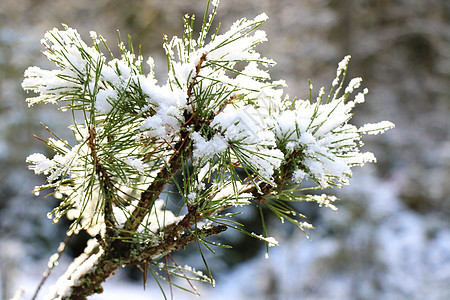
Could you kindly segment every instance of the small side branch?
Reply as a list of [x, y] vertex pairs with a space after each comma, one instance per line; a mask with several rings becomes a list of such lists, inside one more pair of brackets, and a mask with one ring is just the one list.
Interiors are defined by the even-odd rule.
[[71, 235], [67, 235], [65, 241], [61, 244], [63, 245], [58, 248], [58, 251], [57, 256], [52, 263], [44, 273], [38, 286], [32, 298], [30, 299], [34, 300], [36, 299], [39, 292], [42, 287], [47, 279], [50, 275], [54, 268], [57, 264], [56, 263], [61, 257], [64, 253], [67, 247], [67, 245], [70, 241], [72, 237]]
[[109, 235], [112, 229], [115, 225], [112, 205], [115, 193], [113, 184], [107, 171], [103, 167], [100, 163], [97, 154], [96, 131], [94, 126], [93, 128], [89, 128], [89, 136], [87, 142], [87, 144], [90, 150], [90, 154], [92, 158], [95, 171], [96, 175], [98, 176], [100, 185], [102, 189], [104, 198], [104, 217], [107, 229], [107, 235]]
[[141, 247], [137, 249], [138, 254], [130, 257], [129, 253], [120, 255], [121, 252], [108, 251], [103, 253], [99, 258], [95, 266], [80, 278], [78, 284], [72, 288], [70, 295], [62, 298], [66, 300], [78, 300], [87, 299], [87, 296], [97, 293], [101, 293], [103, 289], [100, 285], [120, 267], [124, 265], [140, 265], [144, 262], [148, 262], [164, 253], [168, 253], [183, 248], [190, 243], [195, 241], [200, 238], [205, 238], [212, 235], [217, 235], [226, 230], [228, 228], [223, 225], [211, 226], [213, 227], [202, 228], [183, 236], [178, 239], [166, 238], [163, 242], [156, 246]]
[[159, 244], [158, 246], [148, 247], [143, 251], [143, 253], [135, 263], [141, 263], [144, 261], [152, 260], [153, 258], [165, 253], [169, 253], [176, 250], [183, 248], [190, 243], [195, 241], [200, 238], [205, 238], [212, 235], [217, 235], [221, 233], [228, 228], [224, 225], [218, 225], [199, 229], [194, 233], [190, 233], [186, 235], [176, 239], [170, 238], [166, 238], [163, 243]]
[[187, 103], [189, 104], [191, 96], [192, 96], [193, 90], [194, 87], [197, 82], [197, 78], [199, 77], [199, 73], [201, 69], [203, 64], [207, 59], [207, 53], [203, 53], [199, 60], [199, 61], [196, 66], [195, 72], [196, 72], [189, 85], [187, 91]]

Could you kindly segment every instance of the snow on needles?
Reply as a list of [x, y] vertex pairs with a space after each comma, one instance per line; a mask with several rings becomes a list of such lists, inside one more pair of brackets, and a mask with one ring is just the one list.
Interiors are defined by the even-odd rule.
[[[349, 179], [352, 174], [351, 168], [355, 166], [362, 166], [367, 162], [374, 162], [375, 158], [371, 152], [361, 153], [358, 148], [363, 145], [360, 140], [362, 133], [375, 134], [394, 127], [391, 122], [385, 121], [374, 124], [368, 124], [359, 128], [348, 123], [352, 116], [351, 111], [355, 104], [364, 102], [364, 96], [367, 92], [367, 89], [357, 94], [354, 100], [348, 100], [350, 94], [361, 85], [361, 78], [353, 78], [345, 89], [344, 95], [339, 96], [340, 87], [335, 91], [331, 90], [328, 97], [324, 99], [323, 87], [315, 102], [311, 100], [297, 100], [292, 106], [290, 102], [280, 109], [277, 113], [273, 114], [273, 127], [278, 140], [278, 144], [284, 151], [285, 155], [294, 155], [299, 158], [295, 160], [296, 168], [293, 172], [293, 180], [300, 183], [306, 179], [311, 179], [318, 183], [321, 187], [338, 186], [349, 183]], [[337, 76], [333, 81], [333, 86], [340, 84], [346, 72], [350, 56], [339, 62]]]
[[99, 257], [103, 254], [103, 250], [95, 239], [88, 240], [88, 244], [83, 253], [73, 261], [66, 271], [58, 280], [54, 285], [50, 287], [50, 292], [46, 295], [44, 299], [62, 299], [70, 295], [73, 286], [79, 283], [80, 278], [91, 270], [97, 262]]
[[[194, 40], [189, 16], [185, 16], [185, 28], [183, 37], [165, 38], [164, 48], [167, 54], [168, 70], [167, 81], [161, 84], [154, 78], [154, 59], [148, 58], [149, 73], [143, 71], [143, 57], [136, 55], [119, 41], [120, 58], [107, 59], [99, 45], [107, 43], [101, 35], [91, 31], [93, 46], [88, 46], [81, 38], [77, 31], [64, 25], [64, 30], [53, 29], [46, 33], [42, 42], [46, 49], [44, 53], [56, 66], [56, 70], [43, 70], [38, 67], [31, 67], [26, 70], [22, 88], [40, 95], [26, 99], [29, 104], [46, 103], [65, 105], [64, 110], [79, 110], [85, 118], [85, 123], [76, 122], [70, 127], [76, 138], [76, 144], [71, 146], [65, 141], [52, 138], [45, 142], [55, 153], [52, 159], [38, 153], [32, 154], [26, 159], [34, 173], [47, 175], [47, 184], [36, 188], [37, 192], [46, 188], [54, 188], [62, 203], [52, 213], [56, 221], [66, 213], [73, 222], [69, 234], [85, 228], [91, 235], [102, 234], [105, 227], [105, 202], [110, 201], [113, 213], [110, 223], [118, 228], [127, 222], [135, 209], [133, 204], [163, 170], [170, 169], [171, 160], [177, 156], [185, 159], [178, 170], [189, 164], [197, 174], [183, 178], [190, 189], [178, 191], [187, 197], [186, 205], [210, 208], [209, 213], [218, 212], [231, 205], [248, 205], [255, 199], [263, 201], [261, 182], [267, 187], [264, 192], [283, 192], [284, 184], [293, 182], [300, 186], [304, 180], [313, 180], [321, 188], [348, 184], [354, 166], [362, 166], [367, 162], [375, 161], [373, 153], [360, 153], [362, 135], [382, 133], [395, 125], [387, 121], [357, 127], [349, 123], [354, 105], [364, 102], [368, 89], [351, 96], [361, 85], [362, 79], [358, 77], [350, 80], [347, 87], [342, 87], [350, 56], [346, 56], [339, 64], [328, 94], [321, 88], [316, 99], [292, 101], [283, 96], [284, 80], [272, 81], [268, 69], [276, 63], [255, 50], [257, 45], [267, 40], [266, 33], [258, 27], [269, 18], [264, 13], [250, 20], [244, 18], [237, 21], [223, 34], [214, 34], [205, 42], [219, 1], [212, 1], [213, 13], [202, 25], [199, 38]], [[147, 231], [151, 239], [162, 227], [178, 222], [183, 216], [166, 209], [163, 200], [158, 199], [141, 223], [136, 235]], [[76, 282], [76, 275], [94, 264], [98, 253], [86, 259], [73, 275], [65, 277], [68, 282]], [[334, 199], [325, 195], [303, 199], [336, 209], [332, 204]], [[271, 247], [278, 244], [274, 238], [263, 238]], [[225, 187], [229, 187], [229, 196], [218, 194]], [[254, 193], [246, 190], [250, 184], [256, 184]], [[238, 191], [236, 181], [246, 187]], [[238, 179], [244, 172], [246, 179]]]

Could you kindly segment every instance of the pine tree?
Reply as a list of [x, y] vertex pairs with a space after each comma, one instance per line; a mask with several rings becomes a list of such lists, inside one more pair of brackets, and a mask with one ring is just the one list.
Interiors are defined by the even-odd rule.
[[[360, 152], [362, 134], [378, 134], [394, 126], [388, 121], [357, 127], [349, 123], [352, 107], [364, 101], [365, 89], [353, 96], [353, 92], [361, 86], [361, 78], [353, 78], [343, 87], [350, 56], [339, 62], [336, 77], [327, 93], [323, 87], [315, 97], [310, 83], [308, 100], [291, 99], [283, 94], [284, 80], [272, 81], [267, 69], [276, 62], [260, 55], [254, 48], [266, 40], [266, 34], [259, 27], [268, 18], [264, 13], [251, 20], [237, 20], [225, 34], [219, 34], [219, 27], [209, 35], [219, 1], [208, 1], [199, 36], [194, 38], [194, 17], [185, 15], [183, 37], [165, 38], [164, 48], [167, 56], [168, 80], [162, 85], [155, 79], [153, 58], [145, 61], [129, 39], [127, 45], [119, 38], [120, 58], [115, 58], [103, 37], [91, 31], [92, 47], [86, 44], [76, 30], [64, 25], [64, 30], [54, 29], [46, 33], [43, 40], [46, 57], [57, 65], [55, 70], [44, 70], [38, 67], [29, 67], [25, 72], [24, 89], [40, 94], [27, 100], [30, 106], [40, 103], [54, 103], [74, 120], [69, 128], [77, 141], [73, 146], [49, 129], [52, 137], [41, 140], [55, 153], [52, 159], [36, 152], [27, 158], [31, 170], [47, 176], [47, 183], [34, 189], [35, 194], [49, 188], [60, 203], [49, 215], [55, 223], [65, 215], [72, 221], [67, 236], [75, 235], [83, 229], [93, 236], [83, 254], [76, 258], [51, 291], [49, 299], [81, 299], [102, 291], [101, 284], [120, 266], [138, 265], [144, 271], [144, 282], [149, 271], [155, 279], [164, 278], [163, 274], [215, 284], [203, 254], [204, 248], [214, 253], [214, 247], [230, 247], [213, 243], [207, 238], [231, 228], [266, 242], [266, 248], [278, 245], [276, 239], [267, 235], [262, 207], [266, 207], [277, 216], [282, 223], [287, 220], [303, 231], [312, 227], [301, 212], [295, 210], [291, 204], [295, 202], [312, 201], [335, 210], [336, 197], [316, 191], [348, 184], [352, 174], [351, 168], [375, 161], [373, 154]], [[159, 263], [161, 259], [191, 243], [196, 243], [208, 274], [175, 264]], [[246, 231], [245, 227], [232, 219], [240, 213], [230, 213], [228, 208], [254, 205], [260, 210], [262, 223], [261, 234]], [[172, 197], [173, 189], [183, 199], [179, 204]], [[55, 254], [49, 262], [50, 269], [60, 254]]]

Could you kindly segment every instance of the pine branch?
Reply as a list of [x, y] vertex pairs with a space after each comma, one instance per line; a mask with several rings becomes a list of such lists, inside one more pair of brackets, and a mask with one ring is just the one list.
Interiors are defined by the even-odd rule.
[[[144, 262], [149, 262], [165, 253], [169, 253], [183, 248], [190, 243], [207, 237], [213, 235], [217, 235], [226, 230], [227, 226], [219, 225], [200, 229], [190, 232], [186, 235], [182, 235], [186, 221], [190, 218], [186, 218], [179, 222], [179, 226], [174, 227], [170, 233], [163, 241], [156, 246], [140, 246], [136, 249], [134, 244], [121, 241], [105, 251], [99, 258], [97, 264], [85, 274], [79, 278], [79, 283], [72, 287], [70, 294], [62, 299], [69, 299], [76, 300], [87, 299], [87, 296], [97, 293], [101, 293], [103, 291], [101, 284], [121, 266], [141, 265]], [[182, 237], [174, 239], [173, 237], [178, 235]], [[99, 249], [93, 249], [92, 254]], [[131, 250], [134, 250], [135, 255]]]
[[[191, 226], [194, 221], [198, 223], [206, 218], [218, 214], [231, 206], [224, 206], [219, 209], [203, 215], [197, 215], [197, 207], [191, 207], [186, 215], [179, 222], [169, 225], [164, 228], [164, 237], [162, 241], [156, 245], [138, 245], [127, 242], [121, 239], [115, 239], [113, 244], [107, 245], [94, 268], [93, 268], [79, 279], [80, 283], [73, 287], [71, 295], [63, 299], [86, 299], [86, 297], [93, 294], [102, 292], [101, 284], [121, 266], [140, 265], [145, 262], [149, 262], [167, 253], [181, 249], [200, 238], [202, 239], [212, 235], [218, 235], [228, 228], [224, 225], [217, 225], [198, 229], [194, 231], [189, 230], [187, 234], [182, 233]], [[268, 184], [264, 182], [259, 182], [259, 187], [251, 184], [241, 190], [240, 193], [254, 193], [261, 197], [272, 192]], [[231, 195], [223, 195], [223, 200]], [[263, 190], [263, 194], [257, 192]]]
[[[386, 121], [358, 128], [348, 123], [354, 104], [363, 103], [367, 88], [352, 100], [348, 100], [350, 94], [360, 86], [361, 78], [351, 79], [344, 93], [340, 96], [350, 56], [340, 62], [327, 100], [321, 101], [325, 93], [321, 88], [317, 101], [313, 101], [311, 83], [309, 101], [281, 99], [283, 82], [273, 82], [265, 68], [275, 62], [260, 55], [253, 47], [266, 40], [265, 31], [255, 30], [268, 18], [264, 13], [252, 20], [240, 19], [224, 34], [214, 33], [206, 46], [205, 38], [215, 14], [218, 1], [212, 1], [213, 11], [208, 20], [206, 11], [198, 43], [192, 39], [193, 23], [186, 20], [184, 38], [165, 39], [164, 46], [169, 67], [168, 81], [160, 86], [154, 78], [152, 61], [150, 74], [145, 75], [142, 69], [142, 57], [134, 54], [130, 41], [129, 52], [119, 38], [121, 58], [107, 61], [99, 46], [101, 41], [110, 52], [103, 38], [92, 32], [94, 47], [88, 47], [74, 29], [64, 26], [65, 30], [52, 29], [44, 37], [45, 55], [58, 66], [59, 70], [44, 70], [32, 66], [25, 72], [24, 89], [41, 94], [27, 100], [30, 104], [66, 102], [69, 110], [82, 112], [85, 123], [80, 124], [74, 119], [73, 131], [79, 144], [71, 146], [48, 130], [56, 139], [41, 140], [56, 153], [52, 160], [39, 153], [31, 154], [27, 159], [35, 173], [47, 175], [47, 184], [35, 188], [35, 192], [54, 187], [55, 194], [62, 195], [61, 203], [52, 211], [55, 223], [65, 214], [75, 215], [69, 234], [75, 234], [83, 228], [97, 238], [90, 242], [81, 256], [75, 260], [61, 280], [56, 297], [63, 295], [66, 299], [84, 299], [88, 296], [102, 291], [101, 284], [122, 265], [146, 265], [173, 251], [183, 248], [188, 244], [222, 232], [230, 227], [274, 245], [278, 244], [274, 238], [268, 237], [264, 219], [262, 223], [264, 236], [246, 232], [231, 219], [235, 215], [219, 216], [222, 212], [234, 205], [258, 204], [263, 219], [261, 204], [266, 205], [281, 221], [288, 220], [303, 230], [306, 225], [297, 220], [305, 216], [290, 207], [289, 202], [311, 201], [333, 208], [334, 196], [301, 195], [307, 189], [341, 186], [349, 183], [352, 168], [376, 160], [370, 152], [359, 152], [361, 134], [377, 134], [395, 126]], [[169, 184], [173, 184], [185, 201], [177, 214], [164, 206], [159, 198]], [[304, 180], [313, 180], [318, 187], [299, 188]], [[184, 183], [174, 180], [180, 173]], [[188, 212], [183, 216], [179, 215], [184, 207]], [[201, 228], [198, 223], [204, 220], [206, 224]], [[207, 263], [199, 251], [210, 274]]]

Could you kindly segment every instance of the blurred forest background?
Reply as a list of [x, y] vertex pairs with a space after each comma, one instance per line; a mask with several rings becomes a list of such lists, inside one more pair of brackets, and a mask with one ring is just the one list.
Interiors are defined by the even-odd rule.
[[[393, 121], [397, 127], [384, 135], [365, 139], [365, 149], [374, 152], [379, 162], [355, 172], [351, 185], [339, 190], [338, 213], [305, 204], [303, 209], [317, 229], [310, 231], [311, 241], [295, 228], [270, 220], [269, 235], [276, 236], [282, 246], [271, 248], [270, 259], [264, 259], [264, 250], [261, 244], [232, 233], [222, 235], [225, 242], [236, 246], [234, 250], [221, 251], [209, 260], [217, 281], [217, 288], [201, 287], [202, 299], [336, 299], [450, 299], [450, 18], [450, 0], [280, 0], [221, 0], [217, 17], [224, 30], [239, 17], [251, 18], [264, 11], [271, 18], [263, 27], [270, 39], [260, 49], [263, 55], [274, 59], [279, 63], [271, 72], [273, 79], [286, 78], [290, 97], [308, 98], [307, 79], [311, 79], [316, 91], [323, 85], [330, 86], [337, 64], [346, 54], [351, 54], [350, 77], [361, 76], [369, 90], [366, 103], [357, 108], [353, 121], [356, 125], [383, 120]], [[182, 34], [182, 16], [187, 13], [196, 15], [199, 27], [207, 0], [95, 0], [0, 0], [0, 298], [8, 299], [20, 285], [25, 285], [28, 300], [46, 266], [47, 259], [64, 239], [65, 225], [55, 226], [45, 216], [54, 204], [54, 198], [35, 197], [30, 191], [43, 180], [26, 169], [25, 158], [32, 153], [45, 151], [44, 144], [32, 138], [32, 134], [48, 137], [38, 122], [43, 122], [63, 138], [71, 140], [66, 127], [71, 117], [48, 106], [27, 107], [21, 85], [24, 70], [29, 66], [53, 67], [40, 52], [44, 49], [39, 42], [46, 31], [63, 23], [75, 28], [89, 41], [89, 31], [93, 30], [105, 36], [111, 49], [115, 49], [118, 28], [123, 36], [131, 35], [135, 45], [141, 45], [144, 59], [150, 55], [155, 59], [157, 76], [163, 81], [166, 68], [162, 42], [162, 33], [170, 36]], [[151, 294], [153, 282], [144, 292], [139, 272], [127, 272], [116, 286], [105, 287], [105, 294], [91, 299], [119, 299], [120, 290], [133, 299], [160, 299], [161, 294]], [[184, 256], [175, 258], [179, 264], [190, 263], [201, 269], [201, 261], [188, 250]], [[257, 229], [260, 224], [256, 210], [247, 212], [247, 226]], [[83, 247], [81, 239], [72, 242], [67, 260]], [[176, 299], [188, 299], [188, 294], [177, 294]], [[124, 282], [135, 287], [128, 290]]]

